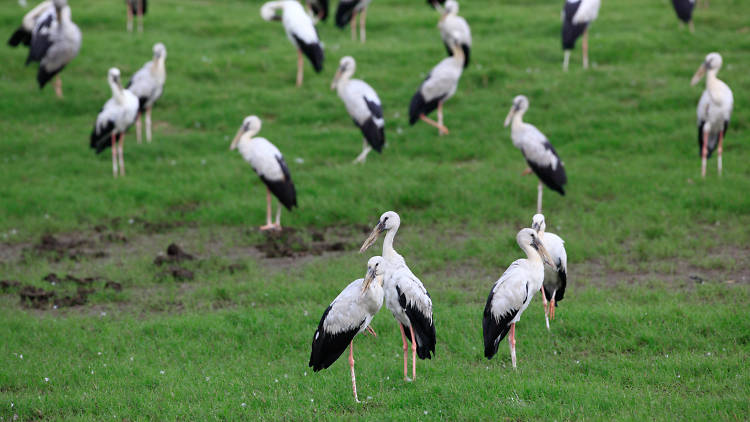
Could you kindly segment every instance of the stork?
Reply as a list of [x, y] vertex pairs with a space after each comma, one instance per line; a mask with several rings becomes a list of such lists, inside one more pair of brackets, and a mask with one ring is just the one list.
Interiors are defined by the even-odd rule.
[[[454, 33], [448, 40], [453, 55], [444, 59], [434, 67], [424, 80], [412, 98], [409, 111], [409, 124], [414, 125], [419, 119], [438, 129], [440, 135], [449, 134], [449, 129], [443, 125], [443, 103], [453, 96], [457, 89], [464, 65], [465, 58], [464, 53], [459, 43], [460, 34]], [[425, 116], [437, 108], [438, 121], [437, 122]]]
[[[238, 149], [244, 160], [250, 164], [267, 188], [267, 213], [266, 224], [260, 227], [260, 231], [272, 229], [281, 230], [280, 218], [282, 204], [290, 211], [297, 205], [296, 192], [288, 167], [279, 149], [266, 139], [261, 137], [253, 137], [261, 130], [261, 120], [256, 116], [252, 115], [245, 118], [242, 125], [231, 143], [230, 150]], [[277, 210], [275, 223], [271, 222], [272, 205], [271, 200], [271, 192], [275, 195], [280, 203]]]
[[574, 48], [576, 40], [583, 34], [582, 46], [583, 52], [583, 68], [587, 70], [589, 66], [588, 51], [588, 27], [597, 17], [602, 0], [566, 0], [562, 13], [562, 44], [564, 52], [563, 70], [567, 71], [570, 55], [570, 51]]
[[694, 32], [694, 25], [692, 19], [692, 15], [695, 5], [695, 0], [672, 0], [672, 4], [677, 15], [679, 19], [688, 25], [690, 32]]
[[515, 332], [515, 326], [524, 311], [529, 305], [535, 292], [542, 287], [544, 276], [544, 263], [551, 265], [551, 260], [542, 242], [534, 231], [529, 228], [524, 228], [517, 234], [516, 239], [518, 245], [526, 253], [527, 258], [514, 261], [505, 271], [497, 282], [493, 286], [489, 294], [483, 315], [483, 330], [485, 357], [489, 360], [497, 353], [500, 341], [510, 332], [509, 343], [513, 369], [517, 367], [515, 347], [516, 343]]
[[136, 16], [138, 20], [138, 32], [143, 32], [143, 17], [147, 11], [147, 0], [125, 0], [127, 7], [127, 28], [128, 32], [133, 32], [133, 17]]
[[383, 282], [385, 264], [383, 258], [379, 256], [374, 256], [368, 260], [368, 268], [364, 279], [360, 278], [350, 283], [333, 301], [324, 312], [313, 338], [309, 365], [316, 372], [327, 368], [337, 360], [349, 346], [349, 362], [353, 392], [355, 401], [359, 403], [357, 393], [353, 353], [353, 340], [357, 334], [367, 331], [375, 337], [375, 332], [370, 325], [373, 318], [382, 306], [384, 297]]
[[[386, 306], [392, 313], [399, 325], [403, 344], [404, 360], [404, 381], [411, 381], [416, 379], [416, 357], [423, 359], [431, 359], [431, 354], [435, 354], [436, 335], [433, 317], [433, 309], [431, 297], [422, 283], [412, 272], [406, 264], [404, 258], [393, 249], [393, 241], [400, 225], [400, 217], [394, 211], [388, 211], [381, 216], [377, 224], [359, 251], [363, 252], [372, 245], [383, 231], [387, 231], [383, 244], [383, 258], [386, 264], [386, 268], [384, 285]], [[412, 361], [412, 378], [408, 378], [408, 345], [407, 341], [411, 341]]]
[[459, 6], [458, 2], [454, 0], [446, 0], [442, 15], [438, 24], [442, 39], [449, 55], [453, 54], [450, 44], [451, 37], [455, 37], [464, 54], [464, 69], [468, 66], [470, 59], [470, 51], [472, 43], [471, 31], [469, 25], [463, 17], [458, 16]]
[[[112, 156], [113, 176], [118, 177], [118, 160], [119, 162], [119, 175], [124, 176], [125, 171], [123, 151], [125, 132], [135, 121], [138, 110], [138, 98], [130, 91], [122, 87], [120, 72], [118, 68], [110, 68], [108, 72], [108, 80], [112, 93], [112, 97], [104, 105], [97, 117], [90, 139], [90, 146], [99, 154], [110, 145], [112, 149]], [[119, 135], [119, 142], [116, 141]]]
[[344, 103], [349, 114], [364, 135], [363, 150], [354, 162], [363, 164], [369, 152], [373, 149], [380, 153], [385, 142], [385, 134], [384, 130], [385, 122], [381, 102], [377, 94], [370, 85], [359, 79], [351, 79], [356, 69], [355, 60], [350, 56], [345, 56], [340, 60], [340, 64], [331, 85], [331, 89], [336, 89], [339, 96]]
[[52, 15], [54, 20], [56, 17], [56, 9], [53, 4], [53, 0], [45, 0], [24, 15], [21, 26], [17, 28], [8, 40], [8, 45], [15, 47], [22, 43], [27, 47], [31, 45], [32, 33], [37, 25], [41, 22], [45, 21], [48, 15]]
[[522, 117], [529, 107], [529, 102], [526, 96], [520, 95], [514, 98], [512, 106], [504, 122], [505, 127], [511, 125], [511, 138], [513, 143], [523, 154], [529, 166], [523, 173], [525, 175], [534, 172], [539, 179], [537, 203], [537, 213], [542, 213], [542, 205], [543, 183], [564, 196], [564, 186], [567, 182], [567, 178], [563, 164], [554, 148], [549, 142], [544, 134], [533, 125], [523, 122]]
[[705, 74], [706, 80], [706, 87], [700, 98], [697, 109], [698, 134], [699, 150], [702, 158], [701, 171], [701, 176], [705, 178], [707, 160], [712, 154], [714, 150], [718, 150], [718, 173], [721, 177], [722, 169], [722, 162], [723, 142], [729, 123], [733, 107], [733, 93], [726, 83], [718, 79], [717, 75], [722, 65], [722, 58], [719, 53], [713, 52], [707, 55], [705, 59], [692, 78], [691, 85], [696, 85]]
[[310, 16], [306, 14], [302, 5], [295, 0], [281, 0], [264, 3], [260, 12], [263, 19], [267, 21], [276, 21], [281, 20], [289, 40], [297, 49], [297, 70], [296, 85], [301, 87], [303, 80], [303, 53], [311, 62], [316, 72], [321, 72], [323, 67], [324, 53], [317, 31]]
[[137, 142], [141, 144], [141, 115], [145, 113], [146, 139], [150, 143], [152, 139], [151, 120], [151, 111], [154, 104], [162, 95], [166, 78], [165, 62], [167, 54], [166, 47], [162, 43], [158, 43], [153, 46], [153, 59], [149, 61], [139, 70], [134, 75], [128, 85], [127, 88], [137, 96], [139, 100], [139, 106], [138, 115], [136, 121], [136, 128]]
[[[41, 90], [55, 75], [58, 75], [55, 81], [55, 91], [58, 98], [63, 98], [62, 83], [58, 74], [79, 52], [81, 44], [81, 33], [78, 26], [71, 21], [71, 10], [66, 0], [52, 0], [53, 12], [42, 6], [41, 11], [37, 10], [42, 4], [29, 13], [40, 12], [36, 15], [28, 16], [29, 20], [35, 22], [30, 39], [30, 49], [26, 62], [26, 66], [33, 61], [39, 62], [39, 67], [37, 75], [37, 81]], [[18, 37], [14, 34], [9, 43], [17, 42], [25, 42], [28, 38], [25, 31], [27, 21], [26, 16]]]
[[342, 29], [348, 24], [350, 24], [352, 40], [356, 41], [357, 37], [356, 22], [357, 15], [359, 15], [359, 37], [361, 42], [364, 43], [366, 39], [366, 32], [365, 27], [367, 7], [372, 0], [340, 0], [336, 11], [335, 22], [338, 27]]
[[545, 232], [546, 228], [545, 218], [543, 214], [537, 214], [533, 216], [532, 225], [532, 229], [536, 231], [538, 237], [543, 244], [549, 255], [554, 266], [549, 266], [545, 265], [543, 286], [541, 290], [542, 294], [545, 316], [546, 328], [550, 330], [549, 321], [550, 316], [554, 321], [556, 304], [563, 299], [567, 282], [567, 256], [563, 240], [557, 235], [553, 233]]

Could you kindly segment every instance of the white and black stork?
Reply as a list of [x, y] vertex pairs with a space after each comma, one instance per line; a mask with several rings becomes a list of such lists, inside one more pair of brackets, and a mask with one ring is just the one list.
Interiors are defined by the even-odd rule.
[[574, 48], [576, 40], [583, 34], [582, 46], [583, 52], [583, 69], [589, 68], [588, 49], [588, 26], [597, 18], [601, 3], [601, 0], [566, 0], [562, 13], [562, 19], [563, 21], [561, 34], [564, 53], [563, 70], [567, 71], [570, 55], [570, 51]]

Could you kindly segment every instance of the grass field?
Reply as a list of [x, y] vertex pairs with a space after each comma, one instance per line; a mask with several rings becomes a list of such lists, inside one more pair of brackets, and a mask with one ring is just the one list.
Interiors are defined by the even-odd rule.
[[[570, 73], [561, 73], [560, 0], [468, 0], [460, 6], [473, 31], [472, 63], [463, 74], [457, 94], [445, 104], [447, 137], [425, 124], [407, 125], [408, 101], [427, 72], [446, 54], [435, 25], [439, 16], [422, 1], [375, 0], [368, 11], [368, 42], [363, 46], [328, 22], [317, 26], [326, 49], [325, 71], [316, 75], [306, 62], [304, 87], [294, 88], [296, 55], [279, 24], [261, 21], [258, 1], [158, 0], [149, 5], [144, 34], [125, 33], [125, 7], [119, 1], [69, 0], [84, 39], [80, 54], [62, 73], [66, 99], [56, 100], [51, 86], [39, 93], [32, 68], [23, 67], [26, 51], [3, 46], [0, 67], [0, 280], [18, 281], [0, 287], [0, 420], [234, 420], [243, 419], [496, 420], [745, 420], [750, 410], [750, 319], [750, 157], [748, 120], [750, 3], [740, 0], [711, 1], [710, 8], [695, 9], [695, 35], [681, 27], [667, 0], [605, 0], [590, 37], [591, 71], [580, 70], [580, 48], [573, 52]], [[433, 295], [438, 340], [436, 358], [419, 362], [416, 382], [401, 382], [400, 334], [386, 309], [372, 323], [379, 337], [358, 337], [354, 344], [360, 405], [352, 401], [346, 358], [315, 375], [307, 366], [312, 336], [325, 307], [347, 283], [364, 275], [367, 258], [356, 251], [380, 213], [390, 209], [400, 212], [402, 224], [395, 246]], [[547, 228], [567, 240], [570, 287], [547, 334], [540, 299], [534, 302], [518, 325], [519, 369], [513, 372], [506, 344], [491, 362], [482, 356], [481, 316], [488, 291], [509, 263], [521, 256], [514, 234], [530, 224], [536, 205], [536, 178], [519, 176], [526, 166], [502, 122], [515, 95], [524, 93], [532, 104], [524, 119], [544, 131], [565, 162], [569, 182], [565, 198], [545, 190]], [[150, 58], [152, 44], [160, 41], [167, 45], [167, 87], [154, 112], [154, 143], [137, 145], [131, 130], [124, 148], [129, 176], [113, 181], [109, 154], [95, 155], [87, 146], [95, 115], [110, 96], [106, 70], [115, 65], [128, 77]], [[249, 113], [264, 119], [261, 133], [284, 152], [297, 188], [300, 208], [281, 217], [288, 230], [279, 236], [256, 232], [265, 215], [264, 186], [228, 143]], [[720, 51], [725, 64], [718, 76], [734, 90], [735, 110], [726, 140], [723, 178], [717, 178], [715, 158], [701, 180], [694, 110], [704, 85], [690, 87], [690, 77], [709, 51]], [[382, 155], [372, 153], [363, 167], [350, 164], [361, 149], [361, 136], [329, 85], [341, 56], [355, 56], [358, 76], [374, 86], [384, 103], [388, 143]], [[9, 37], [25, 11], [10, 1], [0, 12], [0, 28]], [[196, 259], [156, 265], [153, 260], [174, 241]], [[18, 300], [23, 284], [42, 288], [56, 295], [34, 307]]]

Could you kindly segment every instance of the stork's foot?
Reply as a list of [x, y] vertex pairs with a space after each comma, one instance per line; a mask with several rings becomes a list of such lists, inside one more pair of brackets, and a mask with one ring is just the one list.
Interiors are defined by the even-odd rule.
[[532, 169], [529, 167], [528, 167], [520, 174], [523, 176], [524, 176], [528, 175], [532, 173]]
[[377, 335], [375, 331], [370, 327], [372, 326], [368, 326], [366, 329], [367, 332], [375, 337], [377, 337]]
[[262, 231], [275, 230], [279, 230], [281, 229], [280, 225], [279, 225], [271, 223], [258, 227]]

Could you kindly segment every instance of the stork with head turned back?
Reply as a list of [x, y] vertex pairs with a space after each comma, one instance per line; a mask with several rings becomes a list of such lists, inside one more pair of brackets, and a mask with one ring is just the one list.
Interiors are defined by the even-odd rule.
[[342, 29], [349, 23], [351, 26], [351, 32], [352, 40], [356, 40], [357, 36], [356, 23], [356, 18], [358, 14], [360, 19], [359, 32], [359, 37], [361, 42], [364, 43], [366, 38], [366, 32], [365, 27], [367, 7], [372, 0], [340, 0], [336, 11], [335, 22], [338, 27]]
[[511, 138], [513, 143], [523, 154], [529, 166], [522, 174], [528, 174], [533, 170], [539, 179], [537, 205], [537, 213], [542, 213], [542, 203], [543, 183], [564, 196], [564, 186], [567, 182], [567, 178], [563, 164], [554, 148], [549, 142], [544, 134], [533, 125], [523, 122], [523, 115], [528, 110], [529, 104], [527, 97], [520, 95], [514, 98], [512, 106], [504, 122], [504, 127], [511, 126]]
[[151, 122], [151, 110], [156, 101], [161, 97], [166, 79], [166, 74], [165, 63], [167, 52], [163, 43], [158, 43], [153, 46], [153, 59], [145, 64], [142, 68], [135, 73], [128, 85], [127, 88], [137, 96], [139, 100], [139, 107], [138, 116], [136, 122], [136, 128], [137, 142], [141, 144], [141, 115], [145, 113], [146, 136], [147, 142], [151, 142], [152, 137]]
[[[441, 17], [438, 24], [442, 39], [449, 55], [453, 55], [453, 51], [450, 45], [451, 38], [455, 38], [464, 54], [464, 69], [468, 66], [470, 59], [470, 53], [472, 42], [470, 27], [464, 18], [458, 15], [459, 9], [459, 5], [457, 1], [453, 0], [447, 0], [443, 9]], [[435, 8], [440, 8], [437, 4]]]
[[[289, 169], [279, 149], [265, 138], [259, 137], [253, 137], [261, 130], [261, 120], [256, 116], [252, 115], [245, 118], [230, 146], [230, 150], [238, 149], [245, 161], [249, 163], [267, 187], [267, 213], [266, 224], [260, 227], [261, 230], [275, 229], [281, 231], [280, 217], [282, 204], [290, 211], [297, 205], [296, 192]], [[275, 223], [271, 222], [272, 205], [271, 200], [271, 192], [275, 195], [279, 202]]]
[[718, 150], [718, 173], [721, 177], [722, 167], [723, 142], [729, 123], [733, 107], [733, 93], [726, 83], [718, 79], [717, 75], [722, 65], [722, 57], [718, 52], [709, 53], [691, 80], [691, 85], [696, 85], [705, 74], [706, 80], [706, 87], [700, 98], [697, 109], [698, 135], [699, 149], [702, 161], [701, 168], [701, 176], [705, 178], [707, 160], [712, 154], [714, 150]]
[[570, 55], [570, 51], [574, 48], [576, 40], [583, 34], [582, 46], [583, 54], [583, 69], [589, 68], [588, 49], [588, 27], [597, 17], [602, 0], [566, 0], [562, 12], [562, 19], [563, 21], [561, 34], [564, 53], [563, 70], [567, 71]]
[[147, 0], [126, 0], [127, 8], [127, 28], [128, 32], [133, 32], [133, 17], [136, 16], [138, 21], [138, 32], [143, 32], [143, 17], [147, 11]]
[[[409, 381], [416, 379], [416, 357], [423, 359], [431, 359], [431, 355], [435, 353], [436, 335], [433, 317], [433, 309], [431, 297], [422, 283], [412, 272], [406, 264], [404, 258], [393, 249], [393, 240], [400, 226], [400, 216], [391, 210], [381, 216], [376, 226], [361, 247], [360, 252], [364, 251], [374, 243], [382, 232], [387, 231], [383, 244], [383, 255], [386, 265], [384, 286], [386, 307], [390, 310], [397, 321], [401, 332], [404, 356], [404, 380]], [[412, 358], [412, 378], [408, 378], [408, 342], [411, 342]]]
[[546, 225], [544, 215], [540, 214], [533, 215], [532, 226], [548, 253], [554, 266], [545, 265], [543, 286], [541, 290], [545, 314], [546, 329], [550, 329], [549, 322], [549, 318], [555, 319], [555, 309], [559, 301], [563, 300], [567, 282], [567, 254], [565, 249], [564, 242], [559, 236], [553, 233], [546, 232]]
[[489, 294], [483, 314], [483, 330], [485, 357], [490, 360], [497, 352], [499, 344], [509, 332], [509, 343], [513, 369], [516, 368], [515, 337], [515, 326], [522, 314], [529, 305], [535, 293], [542, 287], [544, 276], [544, 262], [551, 264], [551, 260], [543, 244], [534, 230], [525, 228], [518, 233], [516, 239], [518, 245], [526, 253], [527, 258], [514, 261], [505, 271], [498, 281], [494, 284]]
[[[455, 94], [464, 66], [465, 57], [459, 41], [460, 35], [454, 32], [447, 42], [453, 52], [452, 56], [444, 59], [433, 68], [424, 80], [412, 98], [409, 111], [409, 123], [413, 126], [419, 119], [438, 129], [440, 135], [449, 134], [449, 129], [443, 125], [443, 103]], [[431, 120], [426, 116], [437, 108], [438, 121]]]
[[353, 340], [357, 334], [365, 332], [376, 335], [370, 324], [375, 315], [382, 307], [384, 294], [383, 285], [384, 269], [385, 265], [382, 257], [374, 256], [368, 260], [368, 268], [364, 279], [358, 279], [350, 283], [333, 301], [324, 312], [313, 338], [311, 356], [308, 364], [316, 372], [327, 368], [337, 360], [349, 346], [350, 350], [349, 361], [352, 385], [355, 401], [359, 402], [357, 393], [353, 353]]
[[331, 85], [331, 89], [336, 89], [339, 96], [344, 103], [349, 114], [364, 136], [362, 153], [355, 159], [355, 163], [364, 162], [369, 152], [373, 149], [380, 153], [385, 143], [385, 133], [384, 128], [385, 122], [381, 102], [376, 92], [364, 81], [357, 79], [351, 79], [355, 71], [356, 65], [355, 61], [351, 56], [346, 56], [341, 59], [339, 67]]
[[104, 105], [97, 117], [90, 139], [90, 147], [96, 150], [97, 155], [111, 145], [112, 153], [113, 176], [117, 178], [119, 166], [119, 175], [124, 176], [125, 172], [123, 151], [125, 131], [135, 122], [138, 110], [138, 99], [132, 92], [122, 87], [120, 71], [116, 67], [108, 70], [108, 80], [112, 93], [112, 97]]
[[281, 0], [264, 3], [259, 14], [265, 21], [281, 21], [289, 40], [297, 49], [297, 70], [296, 85], [301, 87], [303, 80], [303, 53], [309, 59], [317, 73], [322, 72], [324, 56], [323, 48], [316, 29], [310, 16], [306, 14], [301, 4], [295, 0]]

